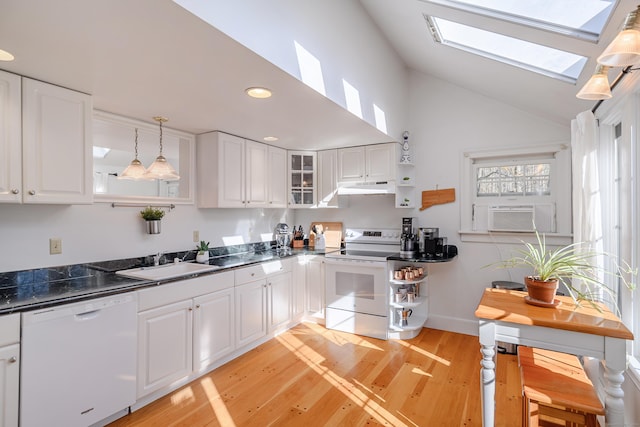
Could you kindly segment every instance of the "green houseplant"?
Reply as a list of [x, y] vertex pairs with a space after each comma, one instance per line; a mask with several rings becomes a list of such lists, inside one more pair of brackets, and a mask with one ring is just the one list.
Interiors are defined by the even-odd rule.
[[140, 211], [140, 216], [146, 221], [147, 229], [147, 234], [159, 234], [161, 230], [160, 228], [161, 220], [164, 217], [165, 213], [163, 210], [149, 206]]
[[197, 244], [196, 250], [197, 248], [196, 261], [199, 263], [206, 263], [209, 259], [209, 248], [210, 242], [206, 242], [202, 239], [198, 245]]
[[[572, 298], [578, 305], [583, 301], [589, 302], [593, 307], [599, 308], [594, 302], [600, 300], [603, 294], [609, 295], [611, 301], [615, 302], [614, 292], [603, 280], [606, 275], [621, 279], [624, 284], [632, 290], [636, 286], [627, 279], [637, 274], [626, 263], [623, 267], [616, 265], [614, 272], [601, 267], [595, 262], [598, 257], [610, 257], [610, 255], [584, 248], [585, 244], [575, 243], [554, 249], [547, 248], [545, 236], [540, 234], [536, 231], [536, 244], [523, 242], [524, 248], [517, 250], [517, 255], [500, 263], [499, 266], [504, 268], [529, 267], [533, 270], [533, 274], [524, 278], [529, 298], [524, 300], [531, 304], [551, 307], [556, 306], [555, 295], [560, 282], [564, 285]], [[579, 281], [579, 285], [573, 284], [575, 279]]]

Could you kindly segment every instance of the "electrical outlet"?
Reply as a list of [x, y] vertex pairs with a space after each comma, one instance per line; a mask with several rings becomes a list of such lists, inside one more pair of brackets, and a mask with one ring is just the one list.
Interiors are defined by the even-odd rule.
[[61, 254], [62, 252], [62, 239], [60, 238], [51, 238], [49, 239], [50, 249], [50, 254]]
[[200, 239], [199, 232], [198, 230], [194, 230], [193, 233], [193, 242], [198, 243], [199, 243]]

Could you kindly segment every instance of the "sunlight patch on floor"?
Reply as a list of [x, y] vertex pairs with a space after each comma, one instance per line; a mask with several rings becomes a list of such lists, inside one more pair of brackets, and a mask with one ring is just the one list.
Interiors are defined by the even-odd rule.
[[235, 425], [232, 417], [213, 382], [210, 377], [205, 377], [200, 382], [211, 406], [220, 425], [234, 427]]
[[419, 368], [415, 367], [414, 367], [411, 372], [416, 374], [425, 376], [429, 377], [433, 377], [433, 375]]
[[195, 401], [195, 398], [191, 387], [185, 387], [185, 388], [175, 393], [171, 396], [171, 401], [172, 405], [180, 405], [185, 403], [189, 403]]
[[398, 343], [412, 350], [429, 358], [446, 366], [450, 366], [451, 362], [433, 353], [427, 351], [421, 348], [404, 341], [399, 341]]
[[278, 341], [298, 357], [301, 361], [305, 362], [311, 369], [323, 377], [326, 381], [360, 407], [373, 418], [382, 423], [390, 423], [394, 426], [407, 426], [407, 425], [368, 396], [354, 384], [327, 368], [318, 364], [318, 361], [324, 361], [325, 358], [306, 345], [297, 338], [287, 333], [276, 338]]

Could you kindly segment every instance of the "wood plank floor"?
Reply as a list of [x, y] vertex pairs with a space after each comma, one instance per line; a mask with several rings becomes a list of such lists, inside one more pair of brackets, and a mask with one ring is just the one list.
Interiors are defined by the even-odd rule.
[[[304, 323], [166, 396], [113, 423], [109, 427], [134, 426], [356, 426], [481, 426], [480, 382], [479, 377], [480, 355], [477, 337], [424, 328], [418, 337], [404, 341], [385, 341], [328, 330], [316, 324]], [[520, 379], [515, 356], [499, 355], [496, 390], [496, 426], [515, 426], [520, 424]]]

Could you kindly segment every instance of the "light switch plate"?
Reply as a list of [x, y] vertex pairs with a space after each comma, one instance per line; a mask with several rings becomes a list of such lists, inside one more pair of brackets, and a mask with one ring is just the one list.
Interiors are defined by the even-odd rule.
[[199, 238], [199, 232], [198, 230], [194, 230], [193, 233], [193, 242], [198, 243], [199, 243], [200, 239]]
[[50, 249], [50, 254], [61, 254], [62, 252], [62, 239], [60, 238], [51, 238], [49, 239]]

